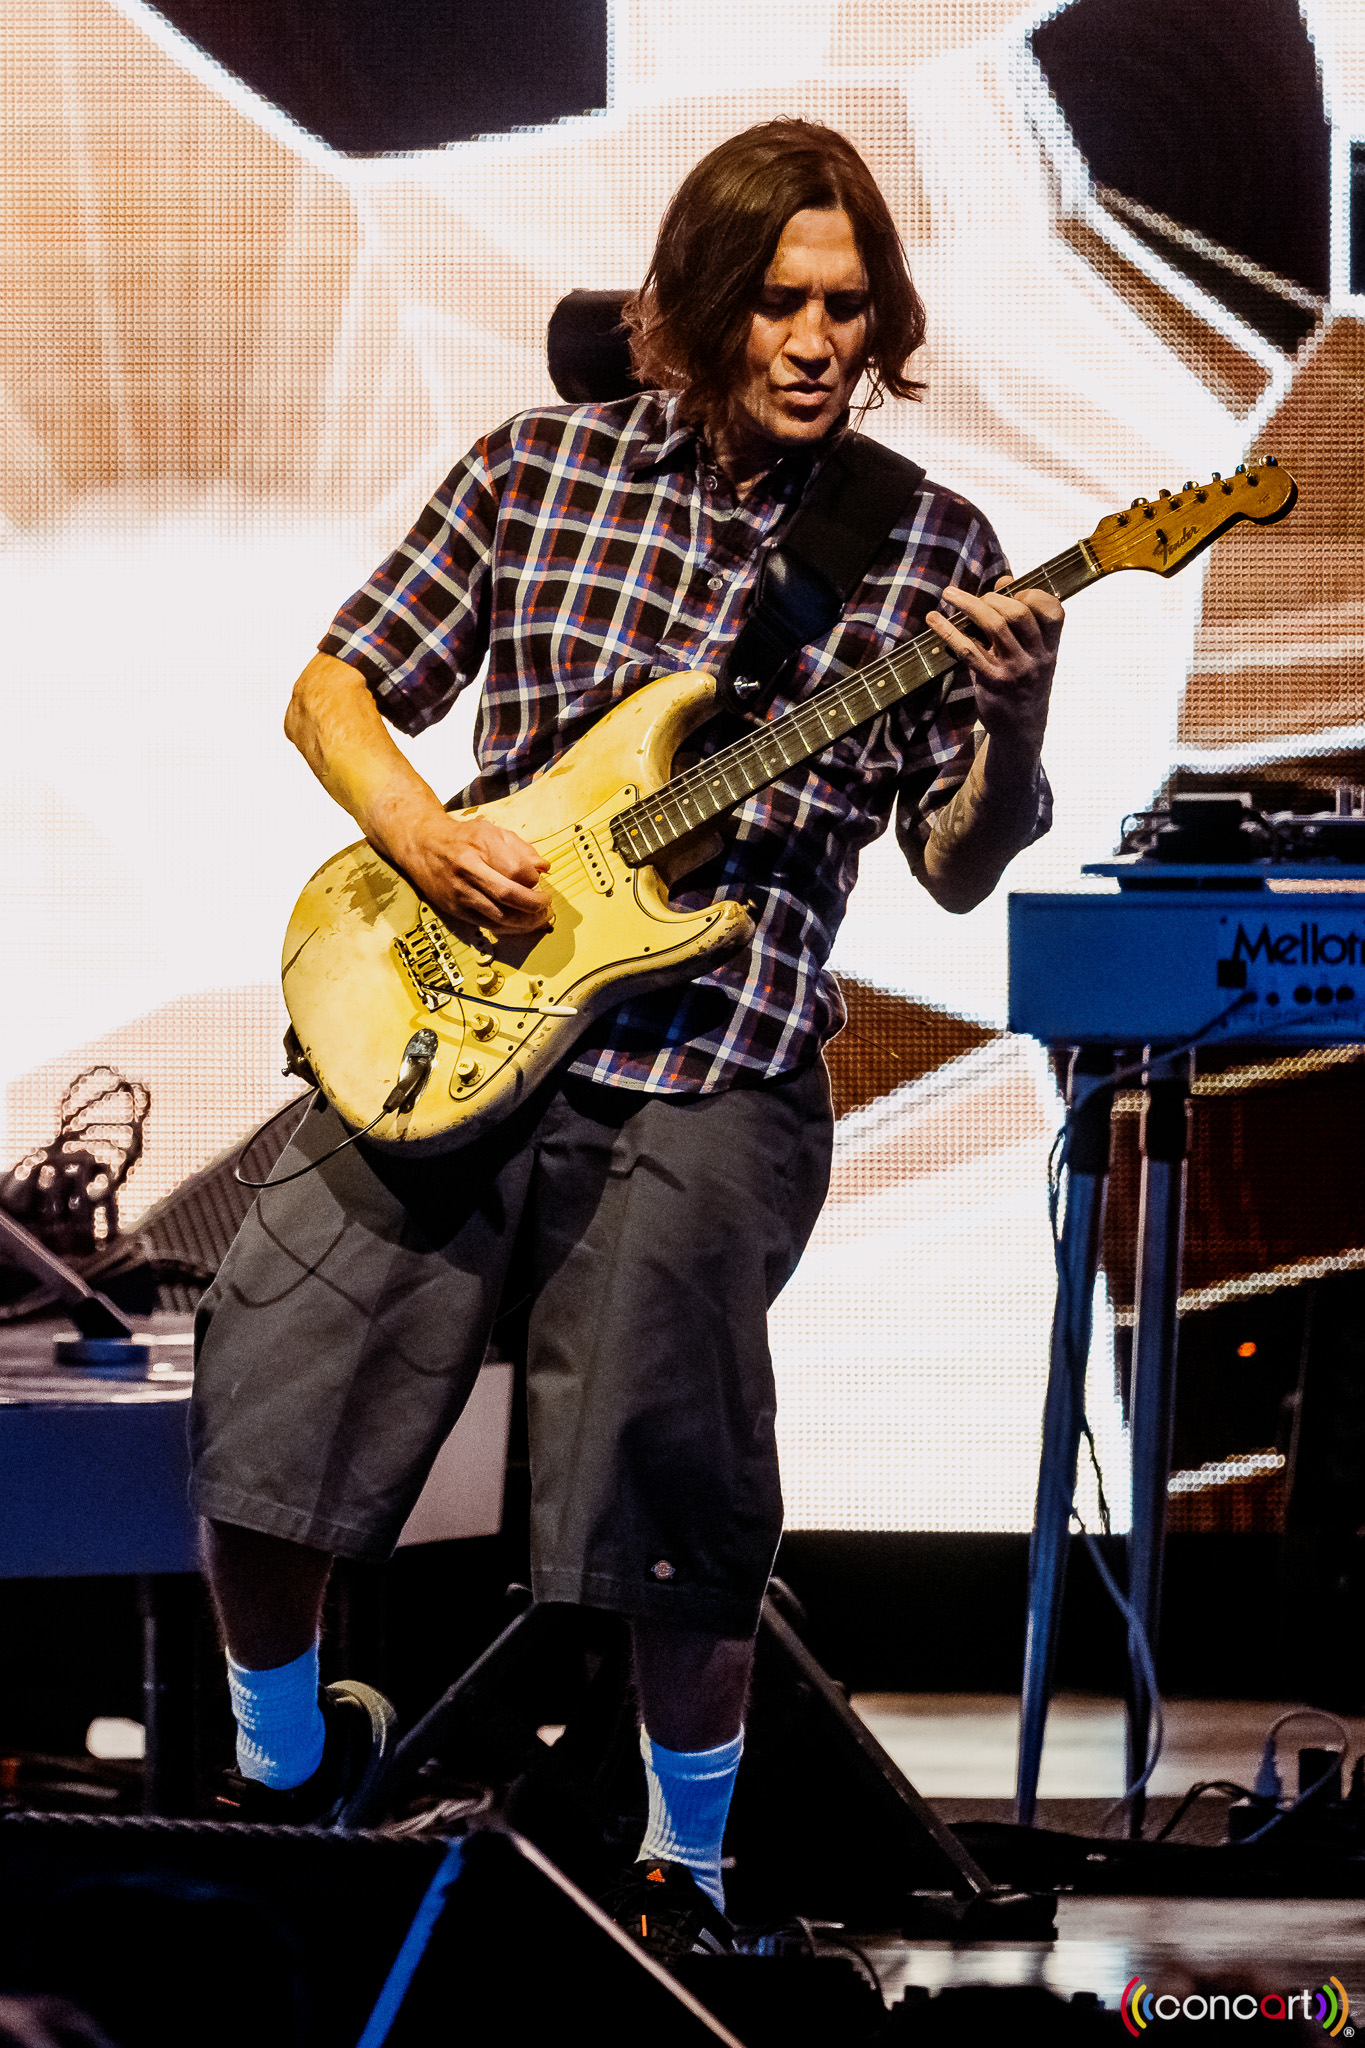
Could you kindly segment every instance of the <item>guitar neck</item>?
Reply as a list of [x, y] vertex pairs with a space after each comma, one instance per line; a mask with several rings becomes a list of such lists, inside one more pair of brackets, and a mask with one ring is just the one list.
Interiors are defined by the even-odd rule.
[[[611, 821], [613, 844], [628, 864], [637, 866], [656, 859], [747, 797], [880, 712], [935, 683], [961, 659], [931, 629], [926, 631], [723, 749], [674, 778], [647, 799], [622, 811]], [[1041, 587], [1063, 601], [1106, 573], [1083, 541], [1009, 586], [1010, 594]]]

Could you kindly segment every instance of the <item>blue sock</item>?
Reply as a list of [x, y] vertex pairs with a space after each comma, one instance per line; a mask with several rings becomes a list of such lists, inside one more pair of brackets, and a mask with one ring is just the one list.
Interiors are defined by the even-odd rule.
[[227, 1660], [229, 1689], [237, 1727], [237, 1765], [243, 1776], [280, 1791], [296, 1787], [314, 1774], [322, 1759], [326, 1730], [319, 1704], [319, 1655], [317, 1641], [302, 1656], [283, 1666], [258, 1670], [239, 1666], [228, 1652]]
[[721, 1845], [743, 1746], [743, 1730], [730, 1742], [708, 1750], [693, 1752], [672, 1751], [652, 1742], [642, 1726], [640, 1740], [649, 1797], [648, 1825], [638, 1860], [668, 1860], [685, 1864], [708, 1897], [723, 1913], [725, 1900], [721, 1868]]

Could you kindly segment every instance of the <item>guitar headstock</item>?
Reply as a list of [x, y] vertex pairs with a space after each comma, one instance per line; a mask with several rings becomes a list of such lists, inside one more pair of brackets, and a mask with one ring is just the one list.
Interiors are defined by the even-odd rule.
[[1186, 483], [1177, 494], [1163, 490], [1155, 502], [1137, 498], [1128, 510], [1103, 518], [1085, 544], [1102, 574], [1122, 569], [1144, 569], [1169, 577], [1230, 527], [1243, 519], [1268, 525], [1286, 517], [1297, 499], [1295, 478], [1270, 455], [1239, 464], [1233, 476], [1225, 478], [1216, 473], [1207, 484]]

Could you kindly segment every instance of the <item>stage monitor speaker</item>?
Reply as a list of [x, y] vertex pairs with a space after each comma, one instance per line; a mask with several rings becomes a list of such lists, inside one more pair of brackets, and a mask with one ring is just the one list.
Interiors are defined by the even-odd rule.
[[705, 2009], [694, 1994], [647, 1957], [530, 1843], [510, 1832], [487, 1830], [450, 1844], [445, 1871], [433, 1883], [361, 2038], [359, 2048], [424, 2048], [446, 2036], [533, 2048], [576, 2031], [595, 2043], [647, 2041], [679, 2048], [742, 2048], [736, 2037]]
[[56, 1993], [87, 2009], [124, 2048], [232, 2048], [244, 2038], [262, 2048], [424, 2048], [439, 2040], [497, 2041], [500, 2048], [538, 2048], [574, 2028], [595, 2043], [650, 2041], [652, 2048], [739, 2048], [735, 2037], [599, 1913], [536, 1849], [511, 1833], [490, 1830], [449, 1842], [235, 1824], [13, 1813], [0, 1818], [0, 1989]]

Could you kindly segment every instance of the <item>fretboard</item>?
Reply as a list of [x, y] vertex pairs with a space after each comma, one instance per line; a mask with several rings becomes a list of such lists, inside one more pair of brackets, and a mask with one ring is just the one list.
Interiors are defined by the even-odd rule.
[[[622, 811], [611, 822], [613, 844], [629, 865], [638, 866], [655, 859], [760, 788], [889, 707], [937, 682], [961, 660], [932, 629], [928, 630], [748, 734], [670, 780], [649, 798]], [[1105, 573], [1083, 541], [1011, 585], [1010, 592], [1041, 588], [1063, 600]]]

